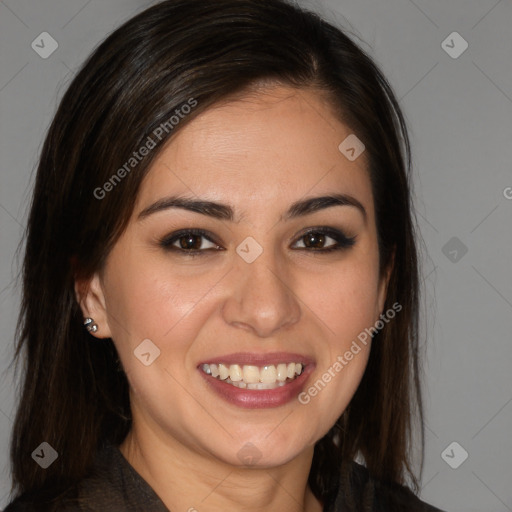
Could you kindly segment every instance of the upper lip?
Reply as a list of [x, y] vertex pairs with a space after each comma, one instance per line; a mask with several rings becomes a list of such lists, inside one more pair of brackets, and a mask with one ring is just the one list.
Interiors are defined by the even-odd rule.
[[291, 363], [301, 363], [305, 366], [314, 362], [312, 358], [301, 354], [285, 352], [257, 353], [241, 352], [212, 357], [198, 364], [199, 367], [203, 364], [219, 364], [217, 363], [262, 366], [268, 364]]

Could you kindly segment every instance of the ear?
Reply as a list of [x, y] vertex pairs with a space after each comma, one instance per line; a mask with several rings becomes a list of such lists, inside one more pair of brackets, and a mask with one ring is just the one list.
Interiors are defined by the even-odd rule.
[[75, 279], [75, 283], [74, 287], [76, 297], [85, 318], [92, 318], [94, 322], [98, 327], [98, 331], [89, 333], [97, 338], [111, 338], [111, 333], [107, 319], [107, 311], [105, 297], [99, 273], [95, 273], [93, 277], [88, 280], [81, 280]]
[[393, 248], [389, 263], [384, 272], [381, 278], [379, 283], [378, 296], [378, 311], [379, 319], [382, 312], [383, 312], [387, 296], [388, 287], [390, 278], [394, 267], [395, 259], [395, 248]]

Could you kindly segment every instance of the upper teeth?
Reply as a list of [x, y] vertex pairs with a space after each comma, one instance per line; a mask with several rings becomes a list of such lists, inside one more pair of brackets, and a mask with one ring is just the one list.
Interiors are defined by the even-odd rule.
[[230, 365], [218, 364], [203, 364], [202, 369], [205, 373], [221, 380], [229, 379], [233, 382], [245, 382], [246, 384], [265, 383], [270, 384], [278, 382], [284, 382], [287, 378], [292, 379], [297, 375], [302, 374], [303, 366], [301, 363], [281, 363], [277, 365], [266, 365], [261, 367], [250, 365], [242, 365], [234, 364]]

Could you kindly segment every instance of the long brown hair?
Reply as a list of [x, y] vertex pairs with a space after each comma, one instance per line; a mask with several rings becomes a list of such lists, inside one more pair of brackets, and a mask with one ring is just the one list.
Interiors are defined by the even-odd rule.
[[[23, 268], [23, 293], [14, 361], [26, 360], [10, 451], [13, 479], [12, 493], [52, 498], [82, 479], [90, 467], [95, 451], [107, 441], [119, 446], [132, 426], [127, 378], [119, 368], [116, 349], [110, 339], [98, 342], [84, 330], [82, 314], [74, 294], [74, 278], [87, 278], [100, 268], [128, 221], [141, 182], [162, 146], [189, 121], [219, 100], [241, 93], [257, 83], [274, 82], [299, 88], [310, 88], [327, 97], [333, 110], [365, 144], [375, 204], [381, 271], [386, 269], [394, 257], [385, 309], [398, 302], [403, 308], [374, 338], [367, 370], [351, 403], [329, 433], [316, 444], [309, 483], [317, 498], [323, 500], [339, 476], [341, 461], [362, 456], [371, 475], [380, 479], [417, 486], [409, 455], [413, 420], [419, 416], [423, 452], [422, 410], [418, 369], [418, 267], [410, 187], [410, 147], [404, 118], [393, 92], [379, 68], [344, 32], [314, 14], [282, 0], [167, 0], [148, 9], [122, 25], [95, 50], [67, 89], [47, 134], [41, 154], [26, 233], [26, 249]], [[155, 147], [117, 181], [111, 180], [141, 146], [166, 122], [168, 127]], [[31, 458], [31, 452], [45, 440], [60, 454], [55, 463], [43, 471]], [[172, 128], [168, 119], [192, 98], [198, 105]]]

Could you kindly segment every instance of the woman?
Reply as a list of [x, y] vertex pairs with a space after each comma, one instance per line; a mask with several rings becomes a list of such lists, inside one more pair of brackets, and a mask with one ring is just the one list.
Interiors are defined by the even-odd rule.
[[417, 344], [418, 272], [408, 181], [410, 158], [405, 122], [391, 89], [374, 63], [339, 30], [311, 13], [280, 0], [170, 0], [155, 5], [117, 29], [91, 56], [64, 95], [43, 147], [27, 231], [23, 300], [16, 357], [26, 356], [27, 368], [12, 438], [13, 502], [6, 510], [135, 510], [360, 511], [437, 510], [421, 502], [406, 485], [419, 489], [410, 458], [412, 425], [422, 417]]

